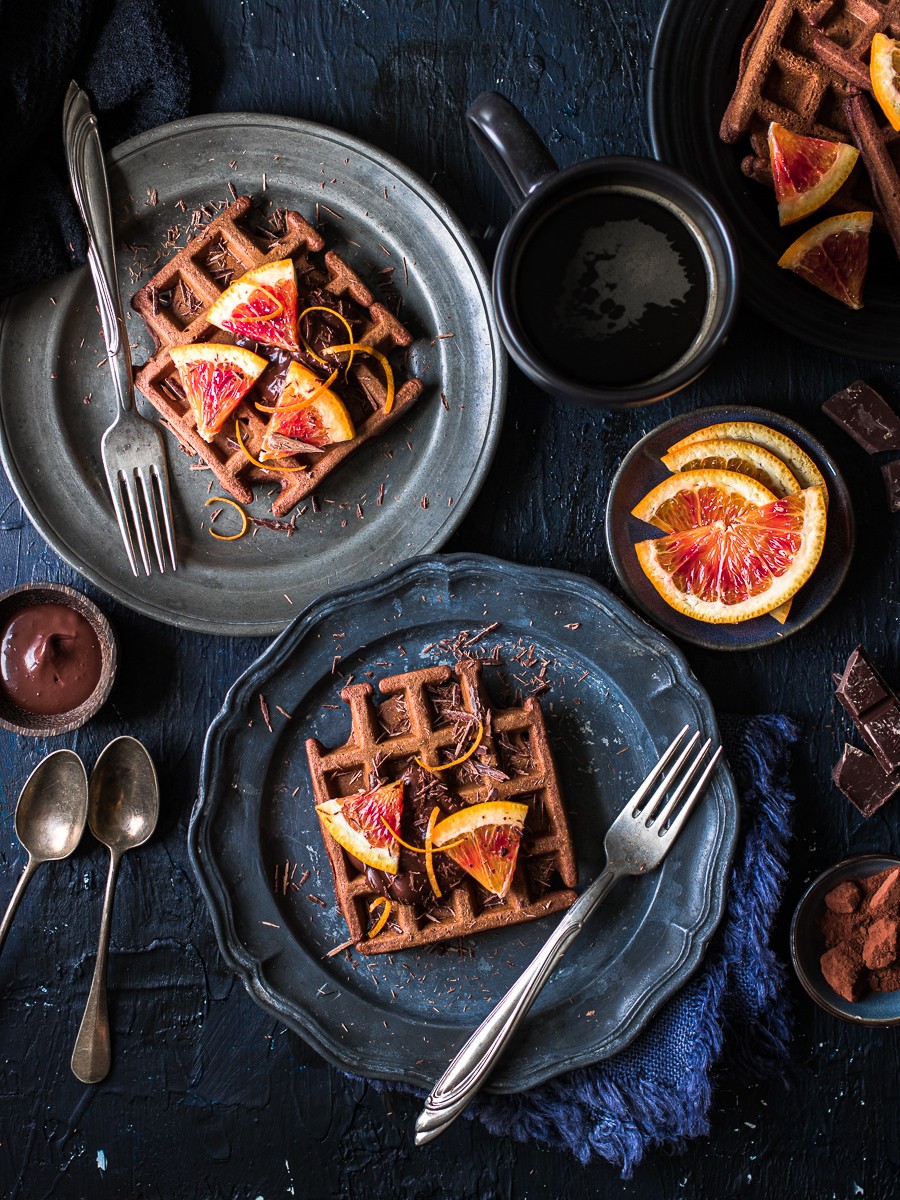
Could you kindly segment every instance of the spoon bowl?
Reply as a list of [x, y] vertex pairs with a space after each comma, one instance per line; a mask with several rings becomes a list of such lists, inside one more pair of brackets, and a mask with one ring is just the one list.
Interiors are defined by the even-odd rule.
[[88, 786], [86, 772], [80, 757], [69, 749], [62, 749], [49, 754], [35, 767], [22, 789], [15, 812], [15, 833], [28, 854], [28, 860], [0, 924], [0, 949], [4, 942], [19, 903], [30, 880], [39, 865], [67, 857], [75, 850], [81, 838], [87, 818], [88, 806]]
[[159, 792], [157, 774], [151, 758], [141, 742], [128, 736], [122, 736], [109, 743], [100, 755], [91, 777], [88, 812], [89, 827], [94, 836], [112, 851], [122, 853], [145, 843], [155, 830], [159, 811]]

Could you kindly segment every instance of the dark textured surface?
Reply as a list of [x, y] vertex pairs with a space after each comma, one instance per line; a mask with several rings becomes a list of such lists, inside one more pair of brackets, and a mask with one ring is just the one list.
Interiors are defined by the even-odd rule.
[[[900, 1069], [896, 1031], [854, 1029], [822, 1013], [794, 986], [797, 1024], [792, 1089], [721, 1079], [711, 1135], [677, 1157], [655, 1156], [625, 1185], [606, 1167], [583, 1169], [571, 1158], [495, 1139], [462, 1121], [425, 1152], [412, 1147], [413, 1100], [382, 1095], [331, 1070], [253, 1003], [221, 967], [210, 924], [187, 864], [184, 834], [197, 780], [202, 733], [236, 674], [266, 645], [179, 633], [105, 603], [121, 640], [122, 662], [111, 702], [82, 733], [62, 739], [92, 763], [107, 740], [122, 731], [144, 737], [160, 768], [163, 798], [159, 835], [123, 864], [113, 925], [110, 981], [115, 1063], [109, 1080], [93, 1089], [77, 1084], [67, 1065], [90, 980], [106, 862], [90, 838], [68, 863], [43, 868], [29, 890], [0, 961], [0, 1185], [16, 1198], [138, 1196], [164, 1200], [265, 1196], [499, 1200], [519, 1198], [795, 1196], [888, 1199], [900, 1188], [897, 1112]], [[468, 0], [423, 3], [205, 0], [183, 10], [199, 76], [195, 108], [274, 110], [338, 125], [400, 156], [436, 187], [489, 249], [508, 212], [507, 201], [467, 141], [461, 115], [467, 101], [487, 87], [500, 87], [522, 106], [563, 164], [590, 153], [645, 152], [644, 88], [656, 0], [619, 8], [573, 0], [474, 5]], [[821, 400], [861, 376], [895, 404], [900, 402], [900, 370], [809, 349], [743, 311], [728, 345], [699, 384], [653, 409], [611, 416], [561, 407], [514, 375], [500, 451], [482, 497], [452, 546], [581, 571], [612, 584], [603, 537], [602, 509], [611, 474], [633, 441], [668, 415], [715, 403], [753, 403], [791, 413], [822, 440], [844, 471], [859, 517], [858, 549], [850, 580], [823, 618], [781, 646], [729, 657], [690, 648], [688, 658], [720, 707], [746, 712], [786, 709], [802, 719], [807, 733], [795, 772], [800, 801], [786, 916], [811, 876], [847, 853], [900, 851], [900, 810], [895, 802], [866, 822], [832, 787], [828, 774], [851, 727], [834, 706], [830, 677], [861, 639], [892, 682], [900, 680], [898, 532], [875, 463], [818, 412]], [[80, 583], [43, 545], [5, 489], [0, 508], [0, 586], [42, 577]], [[6, 898], [24, 859], [11, 831], [15, 796], [47, 744], [0, 735], [3, 798], [0, 860]], [[786, 920], [777, 941], [787, 955]]]

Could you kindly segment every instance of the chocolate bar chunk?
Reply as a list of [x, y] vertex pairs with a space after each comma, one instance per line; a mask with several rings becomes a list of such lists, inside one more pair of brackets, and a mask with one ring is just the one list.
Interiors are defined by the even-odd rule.
[[900, 418], [874, 389], [860, 379], [829, 398], [822, 406], [824, 412], [870, 454], [900, 449]]
[[851, 717], [883, 770], [889, 775], [900, 768], [900, 702], [868, 659], [862, 647], [857, 647], [850, 656], [835, 694]]
[[881, 470], [885, 486], [887, 504], [890, 512], [900, 512], [900, 460], [895, 460], [882, 466]]
[[865, 817], [871, 816], [900, 790], [900, 773], [887, 774], [873, 756], [848, 743], [832, 774], [834, 783]]

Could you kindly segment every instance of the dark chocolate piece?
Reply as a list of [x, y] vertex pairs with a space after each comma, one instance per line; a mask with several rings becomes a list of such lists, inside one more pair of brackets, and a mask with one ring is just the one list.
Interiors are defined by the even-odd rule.
[[900, 512], [900, 460], [895, 460], [882, 466], [881, 470], [885, 485], [887, 505], [891, 512]]
[[870, 454], [900, 449], [900, 418], [878, 393], [862, 380], [858, 380], [826, 400], [822, 407], [824, 412]]
[[833, 770], [832, 777], [835, 784], [865, 817], [869, 817], [880, 808], [900, 790], [900, 773], [892, 775], [885, 773], [875, 758], [854, 746], [847, 744], [841, 757]]
[[861, 647], [857, 647], [851, 655], [835, 694], [851, 717], [884, 771], [889, 774], [900, 769], [900, 702], [871, 663]]

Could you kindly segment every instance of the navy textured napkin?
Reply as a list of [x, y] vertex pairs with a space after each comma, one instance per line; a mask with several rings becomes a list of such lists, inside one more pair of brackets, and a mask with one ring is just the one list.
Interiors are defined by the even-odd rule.
[[786, 716], [771, 715], [748, 718], [726, 716], [720, 720], [722, 738], [740, 795], [741, 828], [728, 890], [725, 914], [704, 961], [689, 983], [662, 1008], [646, 1030], [618, 1055], [515, 1096], [480, 1096], [465, 1113], [496, 1134], [572, 1151], [583, 1163], [602, 1158], [619, 1167], [625, 1179], [651, 1148], [683, 1149], [686, 1139], [707, 1133], [714, 1090], [714, 1073], [729, 1065], [753, 1078], [784, 1070], [790, 1029], [783, 988], [785, 969], [770, 948], [770, 934], [784, 885], [794, 797], [788, 775], [791, 752], [799, 733]]
[[3, 147], [0, 190], [0, 296], [8, 295], [64, 271], [84, 259], [84, 234], [69, 192], [62, 146], [62, 104], [68, 84], [73, 78], [90, 93], [105, 148], [155, 126], [187, 115], [190, 99], [190, 78], [186, 56], [178, 39], [169, 0], [0, 0], [0, 77], [5, 83], [0, 111], [0, 143]]

